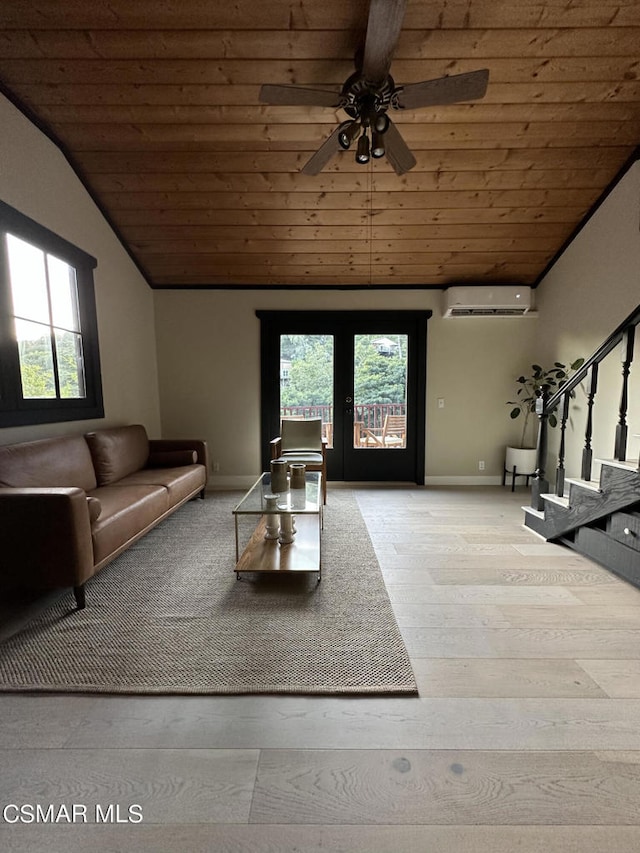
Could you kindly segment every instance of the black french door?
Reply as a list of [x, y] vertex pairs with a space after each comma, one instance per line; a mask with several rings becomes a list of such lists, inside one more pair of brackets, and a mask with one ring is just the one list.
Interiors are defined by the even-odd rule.
[[295, 311], [289, 312], [257, 311], [261, 324], [261, 392], [263, 467], [268, 467], [270, 439], [279, 434], [281, 417], [321, 417], [328, 442], [327, 464], [329, 480], [424, 482], [426, 357], [426, 329], [430, 311]]

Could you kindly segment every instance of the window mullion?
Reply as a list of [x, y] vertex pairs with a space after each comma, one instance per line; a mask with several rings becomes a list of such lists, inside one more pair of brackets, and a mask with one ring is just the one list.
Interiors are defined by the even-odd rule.
[[49, 261], [49, 255], [44, 252], [45, 260], [45, 278], [47, 293], [47, 299], [49, 318], [49, 330], [51, 345], [55, 391], [57, 399], [61, 399], [61, 393], [59, 376], [58, 359], [57, 344], [53, 320], [53, 309], [50, 284]]
[[10, 409], [20, 395], [21, 384], [20, 377], [18, 347], [15, 338], [15, 329], [11, 305], [9, 275], [9, 265], [6, 233], [0, 232], [0, 392], [2, 396], [0, 409]]
[[55, 390], [57, 400], [61, 399], [61, 393], [59, 377], [58, 360], [57, 345], [54, 328], [50, 326], [50, 334], [52, 349], [52, 354], [54, 378]]

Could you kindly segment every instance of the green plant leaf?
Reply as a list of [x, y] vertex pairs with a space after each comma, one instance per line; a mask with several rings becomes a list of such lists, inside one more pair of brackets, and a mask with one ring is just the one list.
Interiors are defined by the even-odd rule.
[[[515, 419], [522, 413], [526, 419], [535, 411], [537, 399], [545, 393], [551, 395], [560, 390], [570, 377], [570, 372], [579, 369], [585, 362], [585, 358], [579, 358], [572, 362], [569, 368], [563, 363], [558, 361], [554, 362], [552, 367], [546, 370], [539, 364], [531, 364], [531, 373], [528, 377], [524, 375], [519, 376], [516, 381], [518, 385], [517, 395], [520, 399], [516, 402], [510, 401], [506, 404], [518, 406], [510, 411], [510, 418]], [[548, 422], [551, 427], [557, 426], [558, 421], [556, 415], [550, 413]], [[575, 391], [570, 391], [570, 396], [575, 398]]]

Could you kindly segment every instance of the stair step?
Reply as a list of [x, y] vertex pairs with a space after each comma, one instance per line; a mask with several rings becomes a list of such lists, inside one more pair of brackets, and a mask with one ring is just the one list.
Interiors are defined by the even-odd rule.
[[525, 527], [540, 536], [546, 541], [548, 538], [546, 534], [546, 529], [547, 525], [544, 512], [539, 511], [532, 507], [528, 506], [523, 508], [525, 512], [524, 521]]
[[601, 492], [600, 486], [598, 481], [592, 480], [585, 480], [578, 478], [565, 478], [565, 484], [575, 485], [581, 488], [587, 489], [596, 492]]
[[543, 493], [540, 497], [544, 500], [558, 505], [566, 509], [570, 508], [569, 507], [569, 502], [568, 498], [558, 496], [552, 493]]
[[634, 460], [629, 460], [623, 461], [611, 459], [598, 459], [593, 461], [601, 464], [608, 465], [630, 471], [630, 472], [634, 472], [638, 471], [638, 462]]
[[535, 516], [541, 520], [544, 520], [544, 512], [536, 509], [530, 506], [522, 506], [521, 508], [524, 512]]

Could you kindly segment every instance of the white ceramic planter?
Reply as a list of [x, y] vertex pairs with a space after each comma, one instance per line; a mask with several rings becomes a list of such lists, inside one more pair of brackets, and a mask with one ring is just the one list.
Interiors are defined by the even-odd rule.
[[524, 448], [506, 447], [505, 469], [511, 474], [515, 466], [517, 475], [533, 475], [536, 469], [536, 458], [537, 452], [535, 448]]

